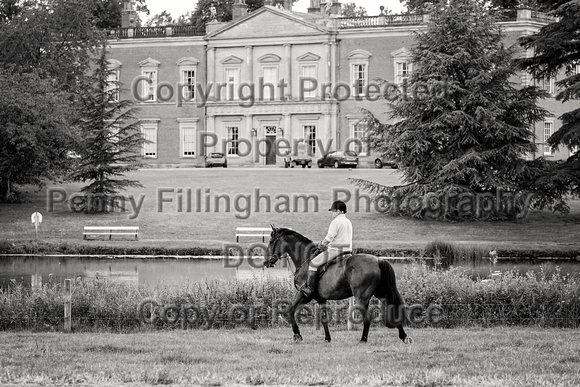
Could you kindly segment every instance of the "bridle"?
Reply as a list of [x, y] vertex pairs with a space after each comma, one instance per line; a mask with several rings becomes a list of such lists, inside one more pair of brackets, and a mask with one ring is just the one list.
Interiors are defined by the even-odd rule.
[[263, 264], [267, 267], [273, 267], [281, 257], [276, 254], [275, 251], [276, 245], [279, 241], [281, 237], [282, 236], [279, 236], [273, 240], [270, 244], [272, 246], [271, 251], [272, 249], [272, 254], [270, 254], [270, 257]]
[[297, 274], [303, 266], [308, 264], [310, 260], [307, 259], [303, 261], [301, 265], [297, 267], [295, 266], [293, 261], [290, 257], [288, 253], [285, 253], [280, 256], [275, 253], [276, 245], [279, 241], [283, 235], [279, 235], [270, 243], [272, 252], [269, 259], [264, 262], [265, 267], [274, 267], [277, 262], [280, 258], [284, 257], [284, 255], [288, 255], [288, 261], [292, 263], [295, 268], [294, 273]]

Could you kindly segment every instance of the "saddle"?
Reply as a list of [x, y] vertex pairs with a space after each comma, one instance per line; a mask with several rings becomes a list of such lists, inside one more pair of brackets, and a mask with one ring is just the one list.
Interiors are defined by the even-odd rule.
[[318, 278], [320, 279], [330, 266], [343, 262], [351, 257], [354, 254], [351, 252], [344, 252], [327, 262], [318, 268]]

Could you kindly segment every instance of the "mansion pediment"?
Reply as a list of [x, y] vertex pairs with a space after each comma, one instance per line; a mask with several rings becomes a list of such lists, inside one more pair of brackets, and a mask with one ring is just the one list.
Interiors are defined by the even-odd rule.
[[205, 39], [234, 39], [295, 36], [303, 35], [306, 36], [326, 34], [330, 31], [314, 23], [314, 20], [310, 20], [306, 17], [302, 17], [288, 11], [269, 6], [265, 6], [239, 20], [229, 24], [207, 35]]

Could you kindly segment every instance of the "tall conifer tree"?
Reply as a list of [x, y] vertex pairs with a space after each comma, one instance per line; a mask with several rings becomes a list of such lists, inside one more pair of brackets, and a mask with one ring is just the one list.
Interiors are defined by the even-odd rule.
[[[457, 201], [464, 195], [496, 194], [500, 192], [520, 193], [522, 182], [535, 173], [535, 168], [526, 161], [526, 156], [534, 152], [535, 148], [531, 127], [545, 115], [536, 102], [540, 92], [535, 88], [516, 88], [512, 82], [515, 78], [515, 70], [512, 58], [513, 50], [504, 46], [504, 40], [495, 20], [480, 3], [470, 0], [451, 0], [448, 5], [435, 11], [426, 31], [417, 35], [417, 41], [412, 50], [413, 70], [406, 85], [396, 93], [385, 97], [391, 98], [390, 111], [394, 124], [384, 124], [372, 115], [366, 121], [379, 151], [398, 163], [405, 185], [393, 188], [384, 187], [368, 181], [353, 180], [364, 187], [403, 199], [403, 205], [390, 207], [389, 212], [420, 217], [424, 217], [427, 204], [410, 205], [403, 198], [430, 198], [446, 208], [437, 218], [465, 218], [478, 217], [471, 211], [463, 211]], [[516, 208], [499, 208], [491, 216], [498, 218], [515, 215]]]
[[90, 181], [89, 185], [83, 187], [81, 191], [91, 199], [84, 202], [86, 212], [107, 212], [119, 203], [114, 201], [120, 197], [119, 192], [129, 187], [141, 187], [139, 181], [122, 178], [126, 172], [135, 170], [139, 167], [140, 147], [145, 141], [138, 127], [138, 123], [133, 116], [132, 102], [128, 100], [119, 100], [119, 83], [114, 75], [115, 70], [109, 66], [104, 44], [100, 55], [96, 60], [94, 72], [82, 96], [81, 118], [78, 123], [80, 128], [81, 138], [78, 145], [79, 162], [71, 177], [74, 181]]

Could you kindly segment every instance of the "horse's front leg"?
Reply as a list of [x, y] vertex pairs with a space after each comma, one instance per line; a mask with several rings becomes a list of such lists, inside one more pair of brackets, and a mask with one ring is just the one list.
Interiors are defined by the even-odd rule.
[[288, 318], [292, 326], [292, 329], [294, 334], [293, 338], [295, 342], [301, 342], [303, 339], [300, 333], [300, 330], [296, 321], [295, 313], [300, 305], [307, 303], [310, 299], [305, 297], [301, 292], [298, 292], [295, 300], [291, 307], [288, 310]]
[[331, 338], [328, 326], [328, 322], [330, 319], [331, 315], [331, 311], [327, 309], [327, 307], [326, 300], [322, 301], [319, 301], [320, 309], [320, 315], [319, 317], [324, 329], [325, 335], [325, 341], [329, 343], [331, 342]]

